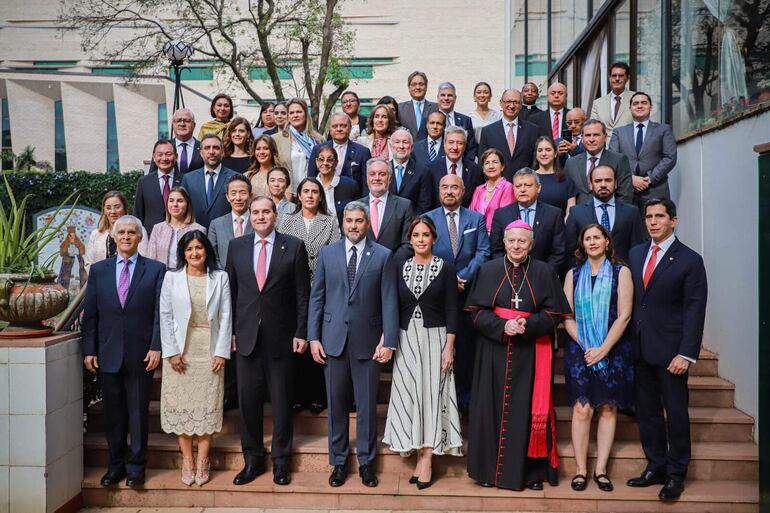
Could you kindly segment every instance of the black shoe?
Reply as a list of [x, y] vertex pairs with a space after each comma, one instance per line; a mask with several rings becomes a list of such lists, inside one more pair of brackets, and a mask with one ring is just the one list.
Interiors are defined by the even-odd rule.
[[282, 485], [288, 485], [291, 481], [289, 469], [287, 464], [274, 464], [273, 469], [273, 480], [275, 484]]
[[329, 481], [330, 486], [335, 487], [341, 486], [345, 483], [346, 479], [346, 473], [344, 465], [335, 465], [333, 470], [330, 476]]
[[428, 488], [432, 485], [432, 479], [427, 482], [424, 482], [417, 480], [415, 484], [418, 490], [422, 490]]
[[478, 484], [483, 487], [490, 488], [495, 486], [492, 483], [483, 481], [479, 481]]
[[359, 466], [359, 474], [361, 478], [363, 484], [368, 487], [376, 487], [378, 484], [378, 478], [377, 478], [372, 464], [365, 464]]
[[233, 484], [238, 485], [244, 485], [249, 483], [255, 480], [259, 475], [263, 474], [265, 470], [264, 465], [254, 465], [246, 464], [242, 470], [237, 474], [233, 481]]
[[572, 479], [571, 484], [571, 488], [575, 491], [584, 491], [587, 487], [587, 477], [582, 474], [576, 474]]
[[594, 473], [593, 478], [594, 481], [597, 485], [599, 489], [605, 492], [613, 492], [614, 488], [613, 484], [609, 477], [605, 474], [600, 474], [598, 475]]
[[126, 472], [124, 468], [120, 470], [112, 471], [108, 470], [101, 479], [101, 486], [113, 486], [117, 485], [120, 481], [126, 477]]
[[654, 485], [661, 484], [665, 484], [665, 480], [664, 476], [659, 473], [650, 470], [646, 470], [638, 477], [629, 479], [627, 483], [628, 487], [648, 487]]
[[541, 491], [545, 488], [542, 481], [537, 481], [535, 482], [527, 483], [526, 488], [535, 491]]
[[418, 481], [418, 476], [412, 475], [409, 479], [409, 484], [416, 484]]
[[292, 408], [295, 413], [297, 413], [301, 411], [305, 408], [303, 404], [299, 403], [294, 403], [296, 404], [293, 404]]
[[681, 495], [684, 489], [683, 482], [673, 479], [667, 479], [666, 483], [659, 493], [659, 498], [662, 500], [671, 500], [678, 499]]
[[314, 414], [319, 414], [324, 411], [326, 407], [323, 403], [317, 402], [312, 402], [309, 406], [309, 411]]
[[126, 479], [126, 484], [128, 487], [135, 488], [143, 487], [145, 480], [145, 473], [139, 473], [129, 474]]

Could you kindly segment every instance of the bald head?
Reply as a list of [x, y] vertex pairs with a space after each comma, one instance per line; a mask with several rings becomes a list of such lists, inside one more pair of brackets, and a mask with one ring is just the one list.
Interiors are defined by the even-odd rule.
[[515, 89], [507, 89], [502, 94], [500, 102], [501, 110], [504, 118], [508, 121], [512, 121], [517, 117], [519, 112], [521, 109], [521, 93]]
[[442, 177], [439, 184], [439, 198], [441, 205], [452, 212], [460, 207], [465, 190], [464, 184], [461, 177], [455, 174], [447, 174]]
[[584, 123], [586, 119], [586, 115], [583, 109], [579, 107], [575, 107], [568, 111], [565, 117], [565, 122], [567, 126], [571, 131], [574, 137], [575, 136], [579, 135], [582, 129]]
[[547, 94], [547, 99], [549, 106], [554, 110], [561, 110], [566, 105], [567, 97], [567, 89], [565, 85], [559, 82], [555, 82], [549, 86]]

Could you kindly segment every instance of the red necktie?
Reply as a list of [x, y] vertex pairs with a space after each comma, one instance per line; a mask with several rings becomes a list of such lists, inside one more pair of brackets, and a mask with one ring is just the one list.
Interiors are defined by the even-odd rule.
[[260, 291], [262, 290], [265, 283], [266, 278], [267, 258], [267, 249], [266, 251], [267, 240], [263, 239], [260, 241], [261, 245], [260, 252], [258, 256], [256, 277], [257, 279], [257, 285]]
[[560, 111], [555, 111], [554, 114], [553, 122], [552, 127], [552, 134], [554, 141], [559, 138], [560, 131], [559, 112]]
[[453, 162], [451, 165], [450, 171], [452, 175], [456, 175], [457, 173], [457, 167], [456, 163]]
[[652, 245], [652, 253], [649, 260], [644, 272], [643, 281], [643, 285], [646, 290], [650, 279], [654, 271], [656, 265], [657, 259], [657, 254], [660, 249], [660, 247], [656, 245]]
[[162, 177], [164, 179], [164, 183], [162, 191], [163, 200], [165, 206], [168, 202], [168, 200], [170, 193], [169, 175], [167, 174]]

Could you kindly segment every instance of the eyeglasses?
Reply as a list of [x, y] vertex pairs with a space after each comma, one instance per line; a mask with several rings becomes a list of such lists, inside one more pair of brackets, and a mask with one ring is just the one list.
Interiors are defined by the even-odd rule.
[[321, 163], [329, 163], [334, 164], [336, 159], [333, 157], [324, 158], [319, 156], [319, 157], [316, 158], [316, 162]]
[[178, 119], [174, 119], [173, 122], [176, 124], [191, 124], [192, 122], [192, 120], [188, 118], [182, 118]]

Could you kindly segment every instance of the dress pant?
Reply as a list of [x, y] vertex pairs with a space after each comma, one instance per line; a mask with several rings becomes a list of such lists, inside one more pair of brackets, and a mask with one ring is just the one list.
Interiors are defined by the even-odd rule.
[[[124, 364], [118, 372], [114, 373], [99, 372], [99, 378], [103, 401], [104, 427], [109, 449], [110, 459], [108, 469], [114, 472], [121, 472], [124, 468], [129, 475], [143, 473], [146, 465], [146, 451], [148, 439], [148, 415], [153, 376], [153, 372], [146, 372], [143, 367], [130, 370]], [[130, 434], [130, 446], [126, 440]]]
[[295, 355], [297, 368], [294, 404], [299, 404], [304, 406], [308, 406], [312, 403], [327, 404], [327, 398], [325, 380], [323, 367], [313, 360], [309, 349], [303, 353]]
[[690, 424], [688, 406], [689, 401], [688, 374], [673, 375], [663, 366], [649, 364], [637, 359], [636, 366], [636, 400], [637, 418], [642, 446], [648, 461], [647, 470], [664, 473], [668, 478], [684, 481], [691, 456]]
[[294, 382], [294, 354], [273, 358], [262, 354], [261, 348], [257, 346], [248, 357], [237, 352], [236, 361], [238, 380], [237, 384], [240, 413], [240, 425], [241, 441], [245, 464], [262, 465], [266, 453], [264, 445], [264, 402], [269, 394], [273, 416], [273, 428], [271, 456], [274, 463], [286, 464], [290, 462], [292, 452], [293, 430], [292, 405]]
[[237, 370], [236, 359], [232, 357], [225, 362], [224, 372], [224, 398], [225, 402], [232, 402], [237, 401], [238, 394], [237, 387]]
[[455, 357], [453, 366], [455, 375], [455, 385], [459, 411], [464, 414], [468, 413], [470, 400], [476, 349], [475, 334], [473, 324], [469, 314], [463, 310], [465, 302], [465, 294], [461, 294], [458, 303], [457, 328], [455, 347]]
[[341, 355], [337, 357], [328, 356], [324, 366], [329, 414], [328, 426], [329, 436], [329, 461], [331, 465], [345, 465], [350, 452], [349, 439], [349, 409], [351, 405], [351, 391], [356, 407], [356, 448], [359, 465], [370, 464], [376, 456], [377, 422], [377, 396], [381, 364], [370, 358], [360, 359], [351, 356], [349, 350], [350, 340], [348, 340]]

